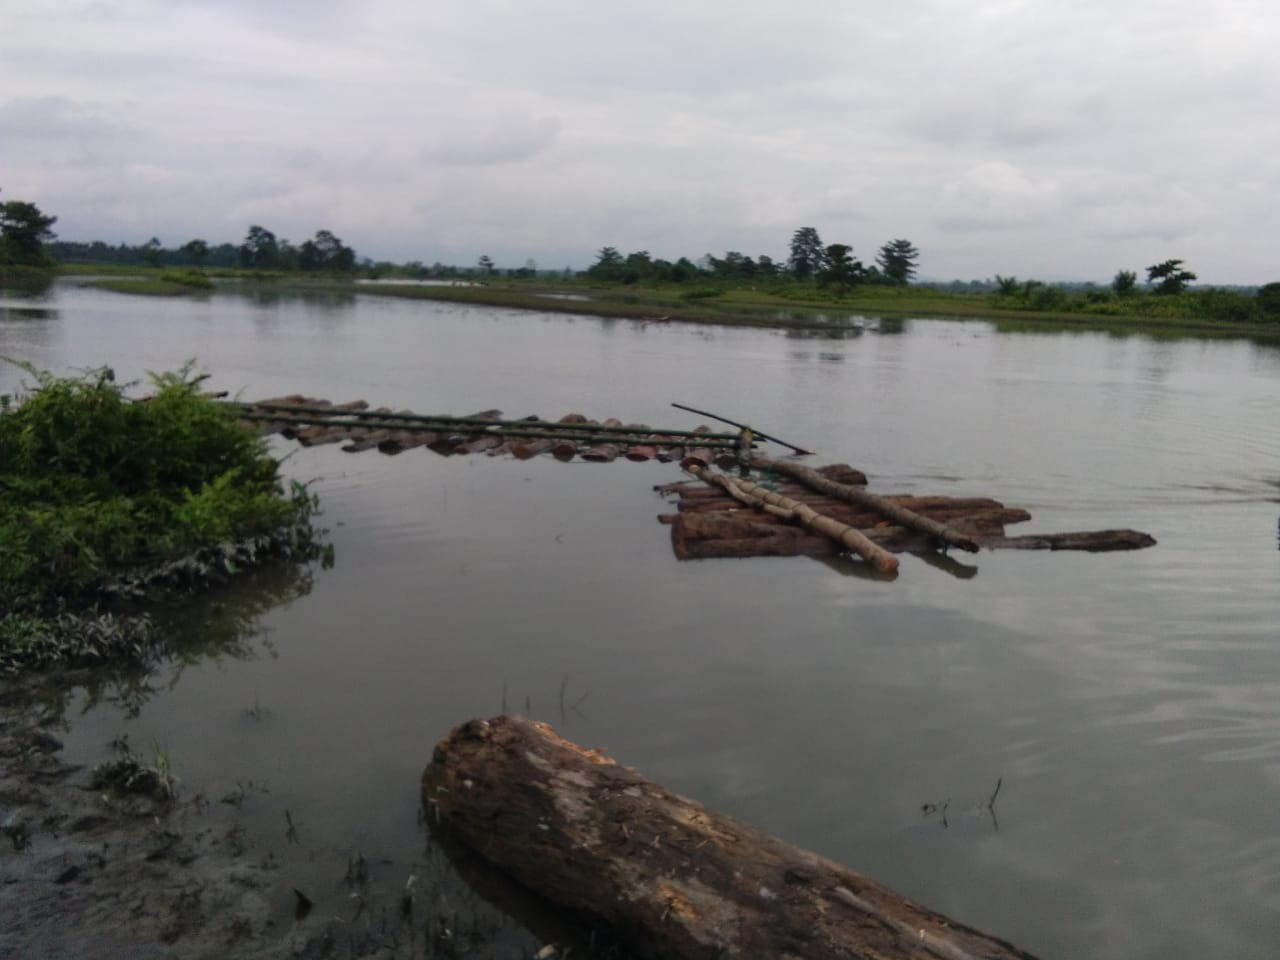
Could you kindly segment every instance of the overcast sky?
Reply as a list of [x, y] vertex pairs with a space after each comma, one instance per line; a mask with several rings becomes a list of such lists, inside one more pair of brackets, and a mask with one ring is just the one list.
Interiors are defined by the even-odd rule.
[[1207, 284], [1280, 280], [1280, 6], [1273, 0], [770, 0], [657, 0], [624, 4], [599, 0], [0, 0], [0, 190], [56, 215], [62, 239], [143, 242], [154, 234], [171, 247], [194, 237], [239, 243], [252, 222], [297, 242], [329, 228], [365, 257], [468, 264], [487, 253], [501, 266], [585, 267], [604, 244], [672, 259], [732, 250], [784, 259], [794, 229], [813, 225], [826, 243], [846, 242], [868, 263], [885, 240], [905, 236], [921, 248], [921, 274], [933, 278], [1026, 277], [1109, 280], [1115, 272], [1182, 256]]

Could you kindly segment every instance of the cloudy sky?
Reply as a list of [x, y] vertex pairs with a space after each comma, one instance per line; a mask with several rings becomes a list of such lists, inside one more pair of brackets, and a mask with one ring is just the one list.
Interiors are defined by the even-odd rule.
[[1026, 277], [1109, 280], [1115, 271], [1182, 256], [1207, 284], [1280, 280], [1280, 65], [1280, 7], [1271, 0], [777, 0], [657, 0], [625, 4], [594, 0], [4, 0], [0, 41], [0, 189], [56, 215], [63, 239], [142, 242], [154, 234], [170, 247], [195, 237], [238, 243], [252, 222], [296, 241], [328, 228], [366, 257], [468, 264], [487, 253], [501, 265], [587, 266], [604, 244], [672, 259], [733, 250], [784, 259], [792, 231], [808, 225], [869, 261], [884, 241], [905, 236], [922, 249], [921, 274], [934, 278]]

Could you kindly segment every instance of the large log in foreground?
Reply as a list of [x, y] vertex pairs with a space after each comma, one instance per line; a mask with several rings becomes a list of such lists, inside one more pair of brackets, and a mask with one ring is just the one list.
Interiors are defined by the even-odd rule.
[[1028, 953], [914, 903], [873, 880], [670, 791], [600, 754], [562, 739], [548, 726], [513, 715], [462, 724], [439, 743], [423, 779], [423, 802], [475, 852], [550, 901], [598, 919], [647, 954], [672, 960], [709, 960], [726, 957], [831, 960], [838, 958], [958, 960], [1035, 960]]

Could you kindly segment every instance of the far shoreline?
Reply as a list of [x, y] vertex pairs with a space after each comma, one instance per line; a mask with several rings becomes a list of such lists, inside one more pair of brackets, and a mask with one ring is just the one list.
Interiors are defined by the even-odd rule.
[[757, 327], [790, 330], [834, 331], [845, 328], [836, 318], [983, 320], [1006, 332], [1092, 332], [1163, 337], [1241, 338], [1264, 342], [1280, 342], [1280, 323], [1231, 321], [1175, 316], [1111, 315], [1004, 307], [994, 294], [949, 293], [922, 286], [856, 288], [824, 300], [800, 300], [758, 289], [601, 284], [583, 280], [499, 280], [426, 283], [383, 277], [369, 283], [350, 276], [323, 276], [238, 270], [207, 270], [213, 289], [163, 281], [160, 268], [82, 263], [59, 264], [58, 276], [68, 279], [84, 278], [83, 285], [118, 293], [157, 296], [207, 295], [223, 284], [238, 283], [281, 291], [341, 293], [433, 301], [615, 319]]

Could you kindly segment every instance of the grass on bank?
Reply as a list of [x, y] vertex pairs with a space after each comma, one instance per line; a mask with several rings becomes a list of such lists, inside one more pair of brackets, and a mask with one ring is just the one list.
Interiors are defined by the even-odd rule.
[[157, 589], [207, 585], [267, 557], [309, 555], [316, 543], [310, 520], [316, 501], [300, 484], [286, 489], [262, 438], [237, 423], [231, 410], [200, 394], [190, 363], [180, 371], [152, 376], [152, 395], [144, 400], [131, 399], [108, 367], [61, 379], [19, 363], [36, 382], [19, 396], [0, 396], [0, 599], [0, 672], [72, 662], [94, 662], [147, 653], [148, 623], [111, 606]]
[[1171, 297], [1145, 294], [1122, 298], [1103, 291], [1069, 294], [1054, 287], [1048, 296], [1031, 287], [1031, 296], [946, 292], [923, 286], [863, 286], [840, 292], [799, 284], [779, 285], [776, 289], [690, 284], [660, 286], [591, 284], [583, 282], [493, 281], [474, 285], [383, 284], [359, 286], [360, 293], [596, 316], [827, 330], [849, 316], [979, 319], [1004, 323], [1015, 321], [1019, 329], [1119, 331], [1124, 333], [1233, 335], [1255, 338], [1280, 338], [1280, 318], [1260, 309], [1252, 297], [1223, 290], [1196, 290]]
[[150, 296], [180, 296], [207, 293], [213, 289], [213, 280], [201, 271], [189, 268], [165, 269], [154, 275], [136, 275], [101, 278], [87, 281], [85, 285], [114, 292]]

